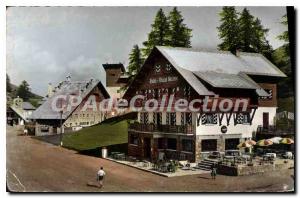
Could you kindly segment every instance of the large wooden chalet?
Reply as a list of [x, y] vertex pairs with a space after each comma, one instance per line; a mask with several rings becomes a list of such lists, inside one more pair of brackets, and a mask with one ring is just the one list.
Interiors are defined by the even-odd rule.
[[262, 55], [255, 53], [244, 53], [240, 52], [234, 53], [218, 51], [206, 51], [182, 48], [161, 47], [157, 46], [153, 50], [123, 97], [128, 100], [139, 93], [149, 99], [154, 98], [161, 101], [163, 95], [172, 95], [176, 98], [183, 98], [189, 101], [196, 99], [203, 99], [206, 95], [215, 98], [229, 98], [233, 100], [244, 98], [250, 101], [247, 112], [232, 111], [225, 113], [218, 109], [214, 112], [205, 113], [201, 112], [176, 112], [174, 109], [154, 112], [138, 111], [138, 121], [130, 125], [128, 133], [128, 154], [135, 157], [156, 160], [164, 156], [168, 158], [183, 160], [198, 161], [209, 151], [221, 151], [235, 149], [240, 142], [247, 139], [251, 139], [259, 127], [267, 128], [274, 124], [277, 105], [276, 94], [277, 96], [276, 83], [280, 77], [286, 77], [282, 72]]

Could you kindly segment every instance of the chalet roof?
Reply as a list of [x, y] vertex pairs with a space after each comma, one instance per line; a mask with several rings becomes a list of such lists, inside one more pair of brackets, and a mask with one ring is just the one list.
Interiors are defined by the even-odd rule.
[[201, 79], [202, 79], [214, 87], [221, 88], [233, 88], [252, 89], [256, 89], [260, 88], [257, 84], [251, 81], [250, 81], [239, 75], [234, 74], [230, 74], [214, 72], [206, 71], [208, 72], [192, 72]]
[[[83, 99], [97, 86], [101, 86], [99, 87], [102, 91], [103, 90], [102, 94], [106, 97], [104, 98], [108, 98], [110, 97], [104, 86], [102, 85], [101, 81], [92, 79], [91, 80], [83, 81], [75, 81], [67, 82], [69, 81], [64, 81], [60, 83], [59, 84], [53, 95], [49, 98], [39, 107], [35, 110], [30, 118], [31, 119], [46, 119], [44, 120], [51, 119], [60, 119], [61, 115], [60, 116], [60, 112], [54, 111], [52, 107], [52, 103], [57, 96], [62, 95], [69, 97], [69, 96], [74, 95], [79, 96]], [[70, 111], [67, 111], [63, 112], [62, 119], [67, 119], [69, 116], [77, 107], [74, 106]]]
[[257, 53], [247, 53], [241, 52], [239, 56], [234, 56], [231, 52], [225, 51], [208, 51], [198, 50], [187, 48], [179, 48], [158, 46], [156, 48], [174, 65], [184, 68], [191, 71], [200, 71], [202, 72], [211, 71], [220, 73], [237, 74], [242, 72], [243, 73], [254, 75], [272, 76], [281, 77], [286, 77], [286, 75], [282, 72], [262, 55]]
[[[156, 46], [146, 60], [142, 68], [146, 65], [149, 60], [155, 55], [155, 51], [159, 51], [173, 66], [179, 73], [199, 95], [215, 95], [215, 92], [209, 90], [203, 83], [204, 81], [214, 87], [221, 88], [227, 88], [250, 89], [255, 90], [259, 96], [269, 96], [249, 75], [256, 75], [278, 77], [286, 77], [286, 75], [282, 72], [262, 55], [257, 53], [245, 53], [241, 52], [239, 56], [234, 55], [230, 52], [224, 51], [215, 51], [199, 50], [188, 48], [169, 47], [161, 46]], [[131, 89], [130, 85], [125, 94]], [[135, 83], [135, 79], [131, 84], [131, 85]], [[140, 72], [142, 72], [141, 68]]]
[[[187, 48], [180, 48], [157, 46], [156, 48], [162, 53], [179, 72], [183, 68], [191, 72], [185, 72], [189, 75], [181, 75], [189, 82], [194, 81], [194, 77], [192, 77], [191, 73], [205, 81], [214, 87], [223, 88], [255, 89], [257, 94], [260, 96], [265, 96], [269, 95], [255, 82], [247, 75], [256, 75], [280, 77], [285, 77], [287, 76], [262, 55], [257, 53], [247, 53], [241, 52], [239, 56], [234, 55], [230, 52], [222, 51], [210, 51], [198, 50]], [[201, 90], [195, 90], [199, 93], [205, 93], [204, 85], [201, 84]], [[210, 94], [202, 94], [206, 96]]]
[[27, 102], [23, 102], [23, 109], [26, 110], [35, 110], [36, 109], [31, 103]]
[[102, 64], [104, 69], [106, 70], [107, 69], [116, 68], [120, 68], [122, 72], [125, 72], [126, 71], [124, 65], [121, 63], [110, 63], [112, 64], [107, 63], [106, 64]]

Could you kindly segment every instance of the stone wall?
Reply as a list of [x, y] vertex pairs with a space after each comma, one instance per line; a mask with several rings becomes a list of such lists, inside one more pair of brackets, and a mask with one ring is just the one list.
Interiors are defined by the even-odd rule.
[[289, 163], [271, 164], [258, 165], [254, 166], [228, 166], [220, 164], [218, 166], [217, 170], [218, 174], [233, 176], [241, 176], [246, 175], [261, 174], [267, 172], [285, 169], [287, 169], [294, 166], [292, 162]]

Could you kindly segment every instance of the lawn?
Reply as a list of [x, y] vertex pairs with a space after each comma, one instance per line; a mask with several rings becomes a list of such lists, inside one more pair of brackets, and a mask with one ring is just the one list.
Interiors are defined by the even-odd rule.
[[109, 146], [119, 144], [123, 144], [128, 142], [128, 120], [120, 120], [122, 121], [117, 121], [106, 123], [96, 125], [90, 127], [84, 128], [77, 132], [64, 135], [63, 140], [64, 147], [80, 151], [94, 149], [100, 147]]

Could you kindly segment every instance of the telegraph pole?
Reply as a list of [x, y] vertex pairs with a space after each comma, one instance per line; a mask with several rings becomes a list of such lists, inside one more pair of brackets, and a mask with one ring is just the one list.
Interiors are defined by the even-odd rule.
[[62, 148], [63, 144], [63, 129], [62, 118], [63, 112], [61, 109], [60, 114], [60, 129], [61, 127], [60, 132], [60, 145]]

